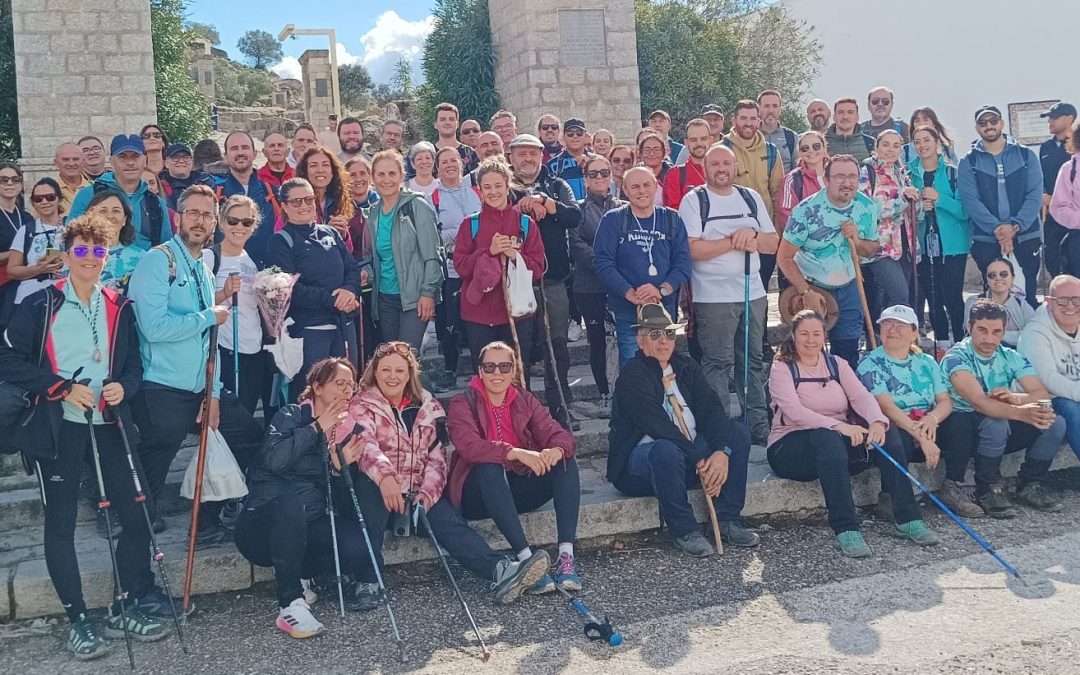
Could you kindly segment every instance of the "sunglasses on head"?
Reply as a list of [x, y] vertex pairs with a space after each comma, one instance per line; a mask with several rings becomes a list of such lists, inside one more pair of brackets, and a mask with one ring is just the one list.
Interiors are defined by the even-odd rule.
[[288, 205], [294, 208], [298, 208], [303, 205], [312, 206], [315, 202], [315, 196], [309, 196], [305, 197], [298, 197], [285, 200]]
[[50, 193], [46, 194], [32, 195], [31, 198], [31, 202], [35, 204], [46, 202], [52, 203], [57, 201], [58, 197], [55, 193]]
[[561, 127], [557, 124], [540, 124], [538, 128], [542, 131], [558, 131]]
[[992, 116], [982, 118], [977, 121], [977, 127], [995, 126], [1001, 121], [1001, 117]]
[[604, 169], [600, 170], [590, 170], [586, 172], [586, 177], [590, 179], [601, 178], [606, 178], [610, 177], [611, 173], [611, 169]]
[[815, 151], [820, 151], [823, 146], [820, 142], [816, 142], [809, 145], [802, 145], [799, 147], [799, 151], [804, 153], [812, 150]]
[[250, 228], [253, 227], [255, 222], [253, 218], [239, 218], [230, 216], [226, 218], [226, 222], [229, 226], [233, 226], [242, 225], [246, 228]]
[[1010, 277], [1011, 273], [1007, 271], [995, 272], [991, 271], [986, 273], [986, 277], [990, 280], [994, 280], [999, 278], [1006, 279]]
[[381, 357], [391, 354], [396, 354], [407, 357], [411, 355], [415, 357], [418, 353], [408, 343], [401, 341], [393, 341], [380, 344], [376, 349], [376, 355]]
[[103, 246], [95, 246], [91, 247], [86, 245], [77, 245], [71, 248], [71, 251], [75, 258], [80, 259], [84, 259], [92, 252], [93, 256], [98, 259], [104, 259], [108, 253], [108, 249]]
[[571, 129], [565, 131], [563, 135], [570, 137], [581, 137], [585, 135], [585, 130], [581, 129]]
[[658, 341], [663, 337], [669, 340], [674, 341], [676, 338], [676, 329], [653, 329], [646, 332], [651, 341]]
[[489, 362], [483, 362], [480, 366], [482, 371], [486, 374], [494, 374], [497, 369], [501, 374], [510, 374], [514, 368], [514, 364], [511, 362], [503, 362], [499, 363]]

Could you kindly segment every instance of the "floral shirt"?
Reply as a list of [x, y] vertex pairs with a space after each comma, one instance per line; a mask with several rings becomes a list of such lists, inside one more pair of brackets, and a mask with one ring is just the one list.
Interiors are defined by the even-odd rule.
[[803, 200], [793, 209], [783, 234], [784, 239], [798, 248], [794, 259], [801, 272], [814, 283], [826, 288], [838, 288], [854, 281], [855, 271], [849, 245], [842, 235], [842, 224], [849, 220], [856, 223], [859, 239], [872, 240], [877, 238], [878, 205], [866, 195], [857, 192], [850, 205], [841, 209], [831, 203], [825, 189]]
[[912, 354], [903, 360], [892, 359], [880, 346], [860, 360], [857, 372], [864, 385], [873, 395], [889, 394], [894, 402], [903, 412], [908, 413], [914, 410], [929, 411], [934, 407], [936, 396], [949, 390], [941, 369], [935, 359], [926, 354]]
[[115, 290], [122, 295], [126, 295], [130, 276], [142, 258], [146, 254], [146, 250], [138, 246], [117, 244], [109, 249], [109, 255], [101, 276], [101, 285]]
[[[1023, 378], [1037, 375], [1028, 359], [1013, 349], [1001, 345], [989, 359], [980, 355], [974, 350], [970, 338], [966, 338], [948, 350], [941, 363], [942, 369], [946, 377], [951, 378], [952, 373], [964, 371], [971, 373], [981, 385], [985, 393], [997, 388], [1009, 388]], [[949, 380], [949, 392], [957, 412], [973, 412], [973, 408], [955, 389]]]
[[[860, 172], [860, 191], [869, 196], [878, 204], [880, 211], [877, 223], [877, 238], [881, 246], [873, 259], [862, 259], [865, 263], [877, 259], [889, 258], [897, 260], [903, 258], [904, 248], [903, 241], [906, 235], [908, 242], [906, 248], [913, 259], [917, 244], [912, 238], [918, 223], [918, 212], [921, 208], [921, 201], [917, 208], [912, 208], [907, 200], [903, 199], [903, 190], [913, 186], [908, 170], [898, 163], [887, 165], [873, 157], [865, 162]], [[870, 172], [874, 172], [874, 179], [871, 183]]]

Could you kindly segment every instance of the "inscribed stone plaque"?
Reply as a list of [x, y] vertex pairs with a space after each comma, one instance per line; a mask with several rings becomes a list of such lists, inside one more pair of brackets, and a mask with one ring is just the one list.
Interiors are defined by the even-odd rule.
[[607, 66], [606, 36], [604, 19], [605, 14], [603, 9], [592, 9], [588, 10], [559, 10], [559, 61], [561, 66]]
[[1038, 101], [1008, 104], [1009, 124], [1009, 134], [1019, 143], [1025, 145], [1038, 145], [1050, 137], [1046, 119], [1041, 115], [1059, 100]]

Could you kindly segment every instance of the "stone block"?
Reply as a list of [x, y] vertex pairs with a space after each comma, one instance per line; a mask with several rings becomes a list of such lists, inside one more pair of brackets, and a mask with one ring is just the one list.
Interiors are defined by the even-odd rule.
[[632, 66], [612, 68], [612, 81], [623, 81], [638, 82], [639, 77], [637, 65]]
[[633, 31], [622, 31], [608, 33], [606, 40], [609, 53], [616, 54], [632, 54], [636, 55], [636, 33]]
[[143, 60], [141, 55], [137, 54], [125, 54], [121, 55], [104, 56], [103, 61], [103, 70], [108, 73], [130, 74], [134, 74], [143, 72]]
[[[121, 76], [117, 75], [90, 75], [87, 79], [87, 89], [88, 93], [97, 94], [112, 94], [122, 90], [121, 80]], [[127, 91], [132, 91], [131, 89], [123, 88]]]
[[120, 45], [122, 53], [141, 53], [152, 52], [152, 45], [151, 36], [147, 33], [138, 32], [134, 33], [125, 33], [120, 36]]
[[145, 110], [146, 102], [143, 94], [131, 93], [126, 93], [119, 95], [113, 95], [109, 98], [109, 102], [112, 112], [123, 114], [139, 113]]
[[90, 129], [89, 124], [89, 119], [84, 115], [59, 115], [53, 117], [53, 122], [54, 128], [72, 137], [80, 137], [89, 134]]
[[36, 12], [27, 12], [22, 14], [22, 30], [28, 33], [50, 33], [56, 30], [56, 28], [63, 25], [63, 13], [54, 11], [38, 11]]
[[87, 36], [87, 51], [91, 53], [113, 53], [119, 50], [119, 39], [116, 34], [102, 33], [92, 34]]
[[122, 13], [113, 13], [108, 15], [107, 22], [103, 27], [116, 32], [131, 32], [136, 33], [142, 30], [150, 28], [150, 14]]
[[152, 95], [150, 99], [153, 104], [143, 109], [137, 111], [135, 110], [124, 111], [123, 120], [123, 124], [120, 129], [128, 133], [135, 133], [145, 125], [156, 122], [156, 104]]
[[53, 78], [28, 75], [19, 76], [18, 83], [18, 93], [24, 96], [41, 95], [45, 95], [53, 92]]
[[69, 31], [96, 31], [101, 29], [103, 16], [105, 17], [105, 27], [110, 27], [117, 18], [115, 15], [102, 15], [101, 13], [88, 11], [79, 11], [64, 14], [64, 27]]
[[[112, 114], [110, 115], [93, 115], [89, 116], [90, 133], [105, 139], [106, 145], [111, 137], [125, 130], [124, 118], [122, 114]], [[142, 127], [133, 127], [137, 129]]]
[[110, 98], [106, 95], [79, 95], [67, 97], [72, 112], [88, 115], [109, 113], [109, 108]]
[[53, 78], [54, 92], [60, 95], [77, 94], [86, 92], [87, 78], [81, 75], [65, 75]]
[[558, 62], [558, 51], [555, 49], [537, 49], [538, 64], [542, 66], [556, 66]]
[[[555, 69], [541, 68], [535, 68], [528, 71], [528, 85], [537, 86], [547, 84], [555, 84], [557, 80]], [[524, 89], [524, 87], [519, 87], [519, 90]]]
[[[641, 116], [641, 109], [639, 104], [635, 103], [617, 103], [615, 106], [615, 114], [617, 118], [631, 120], [640, 120]], [[640, 128], [640, 121], [638, 128]]]
[[51, 41], [51, 51], [55, 54], [64, 54], [83, 53], [87, 51], [86, 42], [87, 44], [86, 35], [82, 34], [53, 34]]
[[611, 80], [611, 70], [606, 67], [601, 67], [597, 68], [589, 68], [585, 69], [585, 76], [588, 81], [593, 82], [605, 82]]
[[143, 92], [149, 94], [154, 94], [156, 90], [156, 85], [154, 73], [146, 74], [122, 75], [121, 78], [123, 91], [130, 92]]
[[51, 41], [48, 35], [42, 34], [16, 33], [14, 41], [14, 47], [17, 54], [35, 55], [40, 54], [48, 54], [51, 50]]
[[581, 67], [562, 67], [557, 70], [558, 76], [558, 80], [560, 83], [576, 85], [581, 84], [585, 81], [585, 68]]
[[57, 112], [66, 111], [71, 99], [65, 96], [38, 96], [26, 97], [20, 96], [19, 101], [20, 119], [25, 115], [34, 116], [43, 116], [50, 117]]
[[48, 10], [58, 10], [62, 12], [66, 15], [71, 12], [75, 12], [87, 3], [83, 0], [45, 0], [44, 7]]
[[90, 73], [95, 74], [102, 71], [102, 56], [91, 54], [68, 55], [67, 64], [67, 71], [74, 74]]
[[570, 86], [565, 85], [552, 85], [541, 90], [541, 99], [542, 103], [547, 104], [564, 103], [569, 101], [571, 92]]

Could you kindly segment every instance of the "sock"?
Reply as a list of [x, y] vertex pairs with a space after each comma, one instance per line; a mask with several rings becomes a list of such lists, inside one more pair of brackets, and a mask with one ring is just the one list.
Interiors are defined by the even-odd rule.
[[559, 543], [559, 554], [561, 555], [564, 553], [568, 554], [572, 558], [574, 555], [574, 547], [572, 543]]
[[531, 548], [528, 547], [518, 552], [517, 555], [518, 560], [523, 562], [531, 557], [532, 553]]

